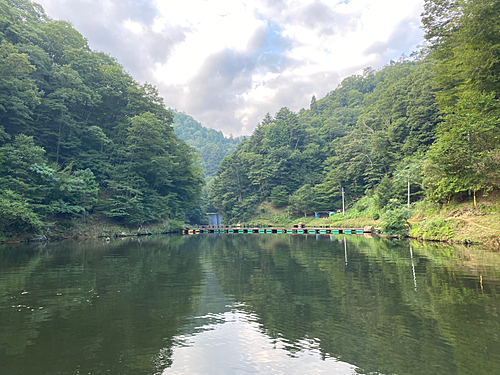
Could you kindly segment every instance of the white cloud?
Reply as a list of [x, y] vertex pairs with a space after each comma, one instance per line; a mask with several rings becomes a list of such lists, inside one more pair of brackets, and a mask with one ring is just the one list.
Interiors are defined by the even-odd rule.
[[[210, 324], [198, 328], [198, 334], [178, 336], [174, 340], [183, 344], [173, 348], [172, 361], [172, 366], [163, 370], [162, 375], [175, 374], [245, 373], [268, 374], [328, 374], [353, 375], [357, 373], [356, 366], [327, 356], [323, 361], [319, 339], [302, 339], [292, 344], [280, 338], [272, 339], [264, 334], [260, 325], [255, 321], [257, 317], [242, 311], [232, 311], [211, 317], [218, 320], [220, 324]], [[159, 352], [158, 357], [170, 357], [170, 351], [167, 349]]]
[[169, 106], [185, 111], [207, 126], [220, 129], [227, 134], [249, 134], [268, 111], [275, 114], [284, 105], [296, 111], [307, 106], [313, 94], [320, 98], [337, 86], [341, 79], [367, 66], [380, 68], [391, 59], [396, 59], [403, 53], [409, 54], [422, 40], [419, 17], [423, 6], [423, 0], [349, 0], [258, 0], [241, 2], [232, 0], [146, 0], [139, 2], [132, 0], [40, 0], [50, 17], [67, 19], [88, 38], [91, 47], [109, 53], [118, 59], [133, 76], [142, 81], [147, 80], [157, 85]]
[[184, 43], [176, 48], [175, 52], [169, 60], [155, 69], [155, 77], [164, 84], [184, 84], [196, 75], [206, 59], [211, 55], [226, 49], [237, 51], [245, 51], [248, 44], [254, 33], [264, 22], [248, 16], [246, 7], [243, 3], [232, 1], [220, 0], [214, 3], [201, 0], [191, 0], [175, 3], [175, 6], [171, 6], [171, 2], [161, 0], [157, 2], [162, 21], [167, 24], [177, 24], [191, 28], [192, 32], [188, 34]]
[[130, 31], [135, 34], [143, 34], [145, 30], [142, 24], [141, 23], [133, 21], [129, 19], [128, 19], [123, 22], [123, 24], [124, 28]]

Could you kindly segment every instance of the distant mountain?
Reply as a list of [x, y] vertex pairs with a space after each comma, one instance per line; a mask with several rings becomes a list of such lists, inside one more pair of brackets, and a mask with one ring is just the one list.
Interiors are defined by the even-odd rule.
[[198, 150], [202, 160], [202, 166], [205, 170], [206, 176], [209, 179], [214, 176], [220, 163], [225, 156], [229, 155], [235, 150], [237, 146], [244, 138], [243, 136], [237, 137], [225, 137], [222, 132], [209, 128], [203, 126], [192, 117], [182, 112], [171, 109], [174, 114], [174, 121], [173, 126], [177, 136]]

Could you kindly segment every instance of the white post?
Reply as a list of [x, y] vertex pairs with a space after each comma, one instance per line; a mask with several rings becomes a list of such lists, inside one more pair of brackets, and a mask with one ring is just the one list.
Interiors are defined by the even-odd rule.
[[410, 251], [412, 267], [413, 274], [414, 284], [415, 291], [417, 291], [417, 283], [415, 269], [413, 258], [413, 253], [411, 245], [410, 247]]
[[348, 261], [347, 254], [346, 239], [346, 237], [344, 237], [344, 241], [345, 257], [345, 263], [347, 266]]
[[345, 200], [344, 196], [345, 196], [344, 192], [344, 188], [342, 186], [342, 202], [343, 208], [342, 212], [343, 210], [343, 215], [345, 215]]

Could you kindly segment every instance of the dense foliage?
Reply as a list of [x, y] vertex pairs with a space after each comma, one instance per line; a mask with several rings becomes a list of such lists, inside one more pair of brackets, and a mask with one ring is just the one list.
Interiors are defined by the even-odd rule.
[[336, 89], [320, 100], [312, 99], [310, 109], [301, 111], [297, 114], [286, 108], [281, 109], [274, 118], [269, 115], [258, 125], [251, 137], [241, 143], [235, 153], [223, 161], [217, 173], [212, 192], [213, 201], [229, 221], [246, 220], [261, 202], [268, 199], [277, 206], [288, 206], [289, 214], [306, 215], [314, 210], [341, 210], [341, 187], [345, 188], [347, 200], [352, 204], [366, 194], [374, 195], [380, 207], [384, 207], [391, 198], [405, 199], [408, 179], [414, 185], [412, 191], [414, 198], [422, 194], [420, 169], [415, 167], [421, 164], [422, 156], [434, 140], [435, 129], [440, 117], [430, 80], [433, 74], [429, 63], [413, 56], [390, 64], [378, 72], [367, 68], [362, 75], [349, 77]]
[[437, 132], [437, 140], [429, 152], [425, 170], [425, 181], [430, 196], [435, 199], [444, 201], [468, 191], [488, 191], [500, 185], [500, 47], [500, 26], [498, 19], [500, 12], [500, 1], [482, 0], [465, 1], [437, 0], [426, 0], [423, 23], [429, 45], [430, 54], [436, 73], [435, 85], [438, 90], [436, 96], [440, 107], [444, 114], [444, 120], [440, 125]]
[[[90, 49], [85, 39], [67, 22], [50, 20], [40, 6], [27, 0], [0, 0], [0, 236], [24, 232], [43, 233], [52, 222], [85, 221], [96, 214], [123, 223], [138, 225], [173, 218], [199, 223], [207, 222], [206, 210], [219, 209], [227, 222], [245, 221], [257, 212], [261, 203], [267, 200], [290, 217], [308, 215], [315, 211], [330, 211], [341, 209], [341, 190], [345, 190], [348, 209], [357, 202], [358, 208], [378, 217], [396, 204], [402, 205], [424, 197], [439, 202], [475, 197], [477, 191], [485, 193], [500, 186], [500, 27], [498, 21], [500, 1], [426, 0], [422, 21], [427, 44], [422, 51], [389, 63], [379, 71], [368, 68], [361, 74], [349, 77], [322, 99], [312, 98], [310, 108], [295, 113], [285, 107], [272, 116], [268, 113], [249, 138], [225, 138], [221, 132], [205, 128], [184, 113], [167, 111], [154, 86], [136, 83], [113, 58]], [[202, 170], [209, 183], [203, 192]]]
[[203, 182], [194, 150], [176, 136], [172, 128], [173, 116], [165, 107], [155, 88], [148, 84], [140, 85], [112, 58], [105, 54], [90, 50], [86, 40], [68, 22], [50, 20], [40, 6], [27, 0], [0, 0], [0, 234], [9, 236], [21, 232], [39, 232], [50, 227], [50, 221], [86, 220], [89, 214], [100, 214], [121, 222], [139, 224], [173, 218], [183, 218], [187, 209], [198, 201]]
[[193, 147], [199, 152], [201, 159], [201, 165], [205, 173], [206, 180], [209, 180], [214, 177], [219, 165], [224, 158], [234, 152], [237, 146], [244, 137], [235, 137], [231, 136], [227, 137], [220, 131], [205, 127], [190, 116], [182, 112], [172, 110], [174, 116], [173, 123], [173, 127], [178, 137]]
[[500, 186], [500, 25], [498, 21], [500, 1], [480, 0], [467, 1], [443, 0], [426, 0], [422, 20], [427, 44], [423, 50], [397, 62], [392, 62], [378, 72], [368, 68], [362, 74], [346, 78], [338, 87], [321, 100], [312, 99], [309, 109], [294, 113], [285, 108], [281, 109], [274, 118], [268, 115], [258, 126], [251, 138], [241, 143], [236, 152], [222, 162], [213, 185], [212, 196], [214, 203], [229, 221], [246, 220], [264, 200], [269, 200], [277, 207], [286, 207], [289, 215], [303, 215], [318, 210], [335, 210], [341, 208], [341, 188], [345, 189], [347, 201], [350, 206], [364, 196], [380, 211], [392, 200], [401, 204], [424, 197], [437, 202], [466, 198], [480, 191], [484, 194]]

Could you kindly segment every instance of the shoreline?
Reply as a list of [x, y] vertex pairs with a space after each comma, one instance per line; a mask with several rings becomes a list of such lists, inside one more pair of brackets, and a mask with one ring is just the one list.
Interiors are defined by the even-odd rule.
[[114, 238], [137, 237], [148, 236], [160, 234], [167, 234], [180, 233], [184, 228], [184, 223], [173, 220], [166, 220], [163, 222], [149, 225], [139, 226], [127, 226], [96, 218], [90, 222], [84, 224], [78, 223], [74, 224], [68, 229], [64, 228], [64, 223], [58, 221], [43, 234], [30, 234], [22, 233], [17, 235], [17, 237], [0, 240], [0, 244], [40, 243], [67, 240], [83, 240], [105, 238]]
[[[442, 213], [421, 219], [422, 214], [417, 211], [410, 221], [411, 226], [408, 236], [402, 237], [425, 243], [434, 243], [466, 245], [479, 245], [486, 246], [494, 251], [500, 251], [500, 230], [476, 223], [472, 220], [483, 218], [488, 215], [468, 216], [465, 221], [462, 217], [445, 218]], [[12, 244], [49, 242], [65, 240], [82, 240], [104, 238], [120, 238], [148, 236], [162, 234], [180, 234], [187, 226], [177, 222], [167, 222], [137, 228], [133, 228], [103, 221], [97, 220], [90, 224], [77, 225], [69, 230], [64, 230], [57, 228], [47, 236], [43, 235], [20, 235], [16, 238], [4, 239], [0, 244]], [[362, 228], [367, 227], [380, 228], [384, 222], [380, 220], [374, 220], [370, 218], [353, 218], [331, 221], [327, 219], [317, 219], [309, 217], [297, 219], [292, 222], [276, 222], [256, 223], [256, 221], [245, 223], [240, 223], [241, 227], [247, 227], [258, 226], [270, 228], [292, 228], [293, 225], [303, 221], [305, 229], [319, 227], [351, 228], [356, 227]], [[391, 236], [380, 233], [379, 236]], [[476, 228], [483, 230], [472, 230]]]

